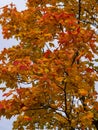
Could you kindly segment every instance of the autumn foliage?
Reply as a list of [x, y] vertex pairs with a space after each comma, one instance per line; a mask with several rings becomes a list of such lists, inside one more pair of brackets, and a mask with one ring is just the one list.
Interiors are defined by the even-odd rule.
[[3, 93], [3, 99], [0, 100], [0, 116], [3, 116], [9, 119], [13, 116], [16, 116], [15, 120], [13, 124], [13, 130], [21, 130], [46, 129], [55, 129], [70, 130], [81, 129], [83, 130], [88, 128], [89, 130], [98, 128], [98, 94], [95, 88], [98, 77], [98, 68], [95, 63], [97, 60], [98, 49], [97, 45], [98, 37], [95, 28], [97, 29], [98, 25], [98, 4], [96, 0], [56, 0], [28, 0], [26, 9], [20, 12], [16, 9], [15, 5], [11, 4], [1, 8], [0, 21], [2, 28], [2, 34], [5, 39], [15, 38], [19, 44], [10, 48], [6, 49], [6, 47], [0, 54], [0, 79], [1, 87], [0, 89]]

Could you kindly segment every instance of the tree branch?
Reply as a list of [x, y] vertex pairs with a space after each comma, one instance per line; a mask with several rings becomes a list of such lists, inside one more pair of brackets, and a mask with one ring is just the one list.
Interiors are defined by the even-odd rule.
[[80, 23], [81, 15], [81, 0], [79, 0], [78, 9], [79, 7], [78, 12], [78, 25]]

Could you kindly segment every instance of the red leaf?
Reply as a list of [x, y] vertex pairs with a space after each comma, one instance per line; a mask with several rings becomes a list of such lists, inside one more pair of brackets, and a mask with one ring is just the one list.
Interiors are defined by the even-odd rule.
[[20, 65], [19, 69], [20, 67], [20, 70], [28, 70], [28, 67], [25, 65]]
[[7, 97], [11, 95], [13, 91], [14, 90], [12, 90], [7, 93], [5, 93], [2, 95]]
[[0, 102], [0, 110], [4, 108], [4, 107]]
[[44, 54], [44, 55], [46, 58], [49, 57], [49, 56], [51, 53], [50, 49], [49, 51], [48, 49]]
[[90, 72], [94, 72], [94, 69], [90, 68], [86, 68], [86, 71], [92, 73]]
[[31, 121], [33, 119], [31, 117], [25, 116], [24, 115], [24, 119], [27, 121]]
[[20, 62], [17, 60], [13, 62], [13, 66], [14, 64], [15, 66], [19, 64]]

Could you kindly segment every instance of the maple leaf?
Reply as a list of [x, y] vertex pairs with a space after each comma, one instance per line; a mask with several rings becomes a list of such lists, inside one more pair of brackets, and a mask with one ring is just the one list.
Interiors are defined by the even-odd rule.
[[3, 94], [3, 96], [9, 97], [8, 96], [12, 95], [13, 91], [14, 90], [10, 90], [9, 92]]
[[4, 108], [3, 104], [1, 102], [0, 105], [0, 110]]
[[24, 120], [29, 121], [30, 121], [32, 120], [33, 119], [28, 116], [24, 116]]

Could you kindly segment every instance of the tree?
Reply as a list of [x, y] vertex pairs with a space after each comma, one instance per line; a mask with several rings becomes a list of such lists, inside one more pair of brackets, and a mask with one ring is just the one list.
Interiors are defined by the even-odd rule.
[[4, 85], [0, 88], [3, 93], [4, 98], [0, 102], [0, 116], [3, 116], [9, 119], [13, 116], [17, 117], [13, 124], [13, 129], [17, 130], [30, 129], [61, 129], [65, 130], [86, 129], [98, 129], [98, 105], [97, 98], [98, 94], [95, 88], [95, 84], [98, 79], [98, 67], [93, 63], [98, 61], [95, 56], [98, 54], [97, 42], [98, 38], [97, 33], [93, 27], [98, 28], [98, 4], [96, 0], [78, 0], [80, 1], [74, 0], [27, 0], [27, 8], [23, 11], [19, 12], [13, 4], [7, 5], [1, 9], [0, 19], [0, 23], [2, 27], [2, 31], [4, 38], [8, 39], [14, 37], [19, 43], [18, 45], [7, 49], [5, 48], [0, 54], [0, 83]]

